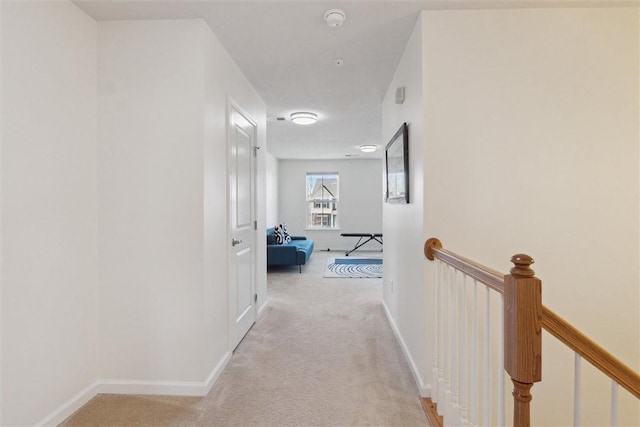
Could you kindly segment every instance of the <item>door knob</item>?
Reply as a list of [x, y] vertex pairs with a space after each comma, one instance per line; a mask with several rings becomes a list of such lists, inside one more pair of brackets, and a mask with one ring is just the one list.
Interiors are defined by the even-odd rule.
[[232, 238], [232, 246], [235, 246], [242, 243], [242, 240], [238, 240], [234, 238]]

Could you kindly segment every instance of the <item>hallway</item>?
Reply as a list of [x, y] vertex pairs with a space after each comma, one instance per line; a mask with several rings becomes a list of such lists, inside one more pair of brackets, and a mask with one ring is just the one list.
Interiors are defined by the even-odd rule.
[[407, 363], [388, 323], [381, 302], [382, 279], [322, 279], [323, 271], [329, 256], [336, 256], [340, 253], [315, 252], [300, 275], [296, 268], [273, 270], [268, 273], [269, 303], [263, 314], [236, 350], [231, 360], [209, 394], [205, 398], [179, 397], [99, 395], [65, 422], [64, 426], [251, 426], [257, 425], [288, 426], [423, 426], [428, 425], [420, 404], [416, 386]]

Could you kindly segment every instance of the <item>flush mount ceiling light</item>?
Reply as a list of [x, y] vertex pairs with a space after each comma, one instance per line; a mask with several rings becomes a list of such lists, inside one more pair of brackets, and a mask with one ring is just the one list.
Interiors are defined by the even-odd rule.
[[301, 125], [307, 125], [314, 124], [318, 118], [317, 114], [309, 112], [295, 112], [290, 115], [291, 121], [294, 123]]
[[344, 11], [340, 9], [330, 9], [325, 13], [324, 18], [328, 26], [334, 28], [341, 27], [346, 18], [346, 15]]
[[377, 146], [375, 145], [361, 145], [359, 148], [361, 152], [368, 153], [374, 152], [377, 150]]

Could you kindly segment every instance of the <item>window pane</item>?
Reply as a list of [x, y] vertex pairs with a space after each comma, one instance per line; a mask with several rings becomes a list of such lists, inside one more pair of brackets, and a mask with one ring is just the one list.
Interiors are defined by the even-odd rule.
[[306, 177], [307, 219], [307, 227], [314, 228], [339, 228], [338, 220], [339, 184], [339, 175], [335, 173], [308, 173]]
[[338, 174], [307, 174], [307, 200], [323, 200], [339, 199]]

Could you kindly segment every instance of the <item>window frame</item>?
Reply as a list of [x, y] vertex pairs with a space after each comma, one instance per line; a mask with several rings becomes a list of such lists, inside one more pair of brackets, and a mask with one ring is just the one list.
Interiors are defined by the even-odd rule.
[[[305, 230], [310, 231], [340, 231], [340, 174], [337, 172], [305, 172]], [[334, 196], [333, 198], [309, 198], [309, 176], [335, 177], [336, 183], [336, 191], [337, 196], [333, 195], [327, 188], [328, 193]], [[314, 223], [324, 224], [328, 221], [329, 225], [314, 225]], [[312, 209], [319, 209], [319, 212], [313, 212]], [[333, 221], [334, 225], [330, 225]]]

